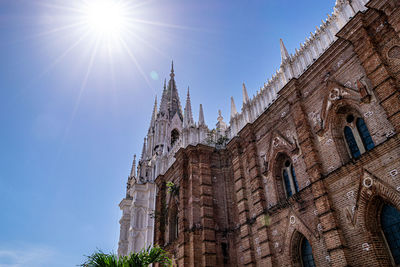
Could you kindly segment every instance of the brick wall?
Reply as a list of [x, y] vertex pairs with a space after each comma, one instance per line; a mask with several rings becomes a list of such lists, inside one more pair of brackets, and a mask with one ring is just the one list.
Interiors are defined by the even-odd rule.
[[[158, 187], [155, 242], [166, 248], [173, 256], [178, 266], [302, 266], [299, 251], [301, 239], [306, 238], [311, 245], [316, 266], [391, 266], [392, 260], [380, 227], [379, 217], [382, 205], [387, 202], [400, 210], [400, 64], [400, 3], [395, 0], [374, 0], [368, 4], [369, 8], [366, 12], [357, 14], [338, 34], [339, 39], [298, 79], [292, 79], [280, 92], [280, 97], [254, 123], [246, 125], [228, 144], [226, 148], [217, 150], [203, 145], [190, 146], [177, 152], [176, 161], [164, 176], [159, 176], [156, 181]], [[365, 121], [375, 146], [372, 150], [364, 152], [357, 160], [351, 157], [343, 132], [349, 114]], [[293, 165], [300, 191], [290, 197], [286, 196], [281, 166], [288, 160]], [[168, 217], [175, 206], [178, 210], [178, 238], [170, 239]], [[179, 194], [172, 196], [166, 185], [170, 181], [179, 187]]]

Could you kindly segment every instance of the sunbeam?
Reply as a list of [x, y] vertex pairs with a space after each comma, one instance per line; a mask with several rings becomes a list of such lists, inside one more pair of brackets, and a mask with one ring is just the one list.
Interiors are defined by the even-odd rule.
[[94, 48], [91, 54], [86, 73], [79, 90], [78, 95], [73, 108], [71, 116], [66, 126], [63, 137], [61, 141], [61, 143], [57, 153], [57, 158], [59, 157], [62, 151], [63, 146], [65, 142], [71, 127], [74, 120], [80, 104], [82, 95], [84, 90], [86, 87], [87, 82], [92, 69], [94, 60], [97, 53], [98, 48], [99, 44], [99, 40], [96, 40]]
[[133, 55], [125, 41], [122, 39], [120, 39], [120, 41], [128, 55], [129, 55], [130, 59], [132, 60], [136, 67], [139, 71], [142, 76], [145, 80], [150, 89], [154, 91], [155, 94], [155, 92], [154, 88], [151, 86], [150, 82], [141, 67], [134, 55]]

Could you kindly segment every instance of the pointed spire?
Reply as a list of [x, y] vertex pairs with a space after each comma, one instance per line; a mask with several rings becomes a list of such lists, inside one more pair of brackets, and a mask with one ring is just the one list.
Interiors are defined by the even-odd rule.
[[243, 104], [245, 104], [249, 102], [249, 99], [247, 91], [245, 84], [244, 82], [243, 84]]
[[234, 102], [234, 98], [232, 96], [231, 98], [231, 119], [236, 116], [237, 112], [237, 110]]
[[130, 177], [136, 177], [136, 155], [135, 153], [133, 160], [132, 166], [130, 174]]
[[203, 110], [202, 104], [200, 104], [199, 115], [198, 125], [201, 126], [205, 125], [204, 115]]
[[164, 81], [164, 89], [162, 95], [160, 106], [160, 111], [161, 115], [169, 114], [168, 113], [168, 97], [166, 83], [166, 78]]
[[191, 105], [189, 89], [189, 87], [188, 86], [187, 96], [186, 105], [184, 111], [183, 127], [189, 127], [193, 125], [194, 124], [192, 112]]
[[175, 75], [174, 74], [174, 70], [173, 59], [172, 61], [171, 67], [171, 71], [170, 75], [171, 79], [173, 79]]
[[153, 109], [151, 120], [150, 127], [153, 127], [156, 119], [157, 113], [157, 96], [155, 96], [155, 100], [154, 104]]
[[172, 61], [170, 79], [167, 86], [166, 93], [167, 103], [167, 108], [169, 115], [169, 119], [171, 120], [177, 112], [181, 122], [183, 119], [183, 117], [180, 102], [179, 96], [175, 80], [174, 79], [175, 74], [174, 73], [174, 68], [173, 63]]
[[285, 60], [289, 59], [289, 55], [287, 50], [284, 44], [282, 39], [280, 39], [280, 44], [281, 56], [282, 62], [287, 61]]
[[144, 160], [146, 155], [146, 138], [144, 138], [143, 148], [142, 149], [141, 160]]

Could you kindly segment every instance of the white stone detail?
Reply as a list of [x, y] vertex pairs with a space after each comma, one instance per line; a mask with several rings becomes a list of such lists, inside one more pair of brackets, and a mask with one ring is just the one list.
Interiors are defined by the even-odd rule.
[[354, 198], [354, 191], [352, 190], [346, 193], [348, 199]]
[[368, 177], [367, 177], [363, 179], [363, 186], [367, 188], [369, 188], [373, 185], [373, 181], [372, 178]]
[[[301, 44], [299, 49], [295, 49], [294, 55], [289, 54], [281, 40], [281, 55], [282, 60], [280, 68], [276, 72], [261, 88], [252, 99], [248, 98], [247, 91], [244, 95], [244, 103], [241, 112], [236, 112], [236, 106], [232, 105], [232, 109], [229, 130], [229, 137], [234, 137], [248, 122], [252, 122], [279, 97], [278, 92], [293, 78], [299, 78], [314, 62], [318, 58], [337, 40], [336, 35], [342, 28], [357, 12], [366, 10], [365, 5], [367, 1], [363, 0], [355, 0], [351, 1], [337, 1], [335, 5], [334, 10], [327, 18], [305, 42]], [[344, 60], [342, 59], [337, 62], [337, 68], [344, 64]]]
[[370, 245], [367, 243], [363, 243], [362, 245], [362, 249], [365, 251], [369, 251], [370, 249]]
[[398, 170], [396, 169], [394, 169], [389, 172], [389, 173], [391, 177], [394, 177], [398, 175]]

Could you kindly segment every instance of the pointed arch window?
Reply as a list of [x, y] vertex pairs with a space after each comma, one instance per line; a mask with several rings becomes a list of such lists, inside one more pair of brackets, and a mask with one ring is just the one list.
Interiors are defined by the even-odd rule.
[[304, 267], [314, 267], [316, 266], [314, 260], [312, 252], [312, 248], [308, 240], [304, 237], [303, 237], [300, 248], [301, 250], [301, 254], [300, 252], [302, 265]]
[[353, 158], [356, 158], [360, 157], [361, 154], [357, 144], [356, 140], [350, 127], [349, 126], [345, 126], [344, 131], [345, 138], [351, 154]]
[[362, 118], [358, 118], [356, 122], [357, 128], [363, 143], [363, 144], [367, 151], [372, 150], [370, 149], [374, 148], [374, 144], [368, 129], [366, 125], [364, 120]]
[[171, 135], [171, 147], [175, 146], [174, 145], [177, 141], [179, 139], [179, 135], [180, 135], [178, 130], [177, 129], [173, 129], [175, 130], [172, 130]]
[[356, 120], [353, 114], [348, 114], [346, 118], [346, 124], [344, 128], [344, 137], [346, 141], [347, 146], [352, 158], [358, 158], [365, 152], [370, 150], [374, 147], [374, 143], [367, 127], [364, 120], [359, 116]]
[[173, 207], [171, 214], [170, 212], [169, 225], [169, 242], [171, 242], [175, 240], [178, 236], [178, 228], [179, 230], [178, 219], [177, 208], [175, 207]]
[[383, 232], [392, 256], [394, 261], [396, 265], [400, 265], [400, 211], [394, 207], [390, 205], [385, 204], [382, 209], [380, 218], [382, 230]]
[[299, 192], [299, 189], [296, 177], [294, 168], [292, 163], [290, 160], [286, 160], [282, 169], [282, 174], [284, 182], [285, 188], [286, 196], [289, 197], [298, 192]]

